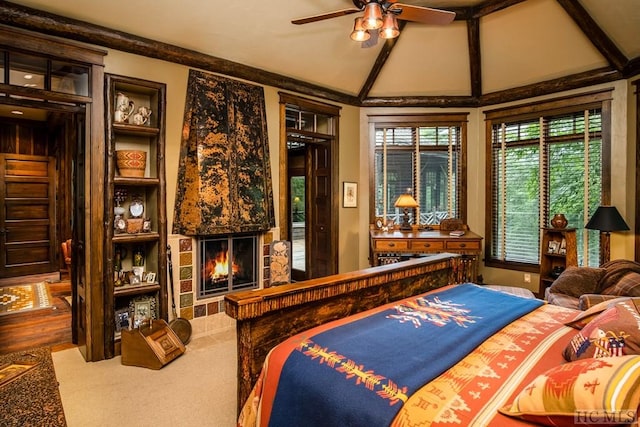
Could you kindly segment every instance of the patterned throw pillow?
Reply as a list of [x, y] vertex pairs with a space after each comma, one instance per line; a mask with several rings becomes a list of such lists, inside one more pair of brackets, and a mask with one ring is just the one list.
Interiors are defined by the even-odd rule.
[[629, 299], [617, 303], [603, 311], [581, 329], [572, 339], [565, 349], [563, 355], [568, 362], [579, 359], [640, 354], [640, 300]]
[[610, 301], [620, 297], [616, 295], [592, 294], [584, 294], [579, 297], [578, 305], [577, 310], [587, 310], [595, 305], [605, 301]]
[[502, 414], [550, 426], [571, 426], [583, 424], [594, 425], [606, 425], [630, 423], [635, 420], [636, 412], [640, 403], [640, 356], [633, 355], [620, 357], [589, 359], [584, 359], [560, 365], [549, 370], [535, 379], [522, 390], [511, 404], [499, 409]]
[[[575, 318], [570, 321], [565, 323], [566, 326], [572, 327], [576, 329], [581, 329], [601, 313], [607, 309], [611, 307], [617, 303], [626, 300], [631, 299], [631, 297], [614, 297], [607, 300], [602, 301], [579, 313]], [[637, 300], [640, 301], [640, 298]]]
[[601, 291], [601, 293], [607, 295], [612, 295], [629, 296], [640, 297], [640, 274], [636, 272], [631, 272], [626, 274], [615, 284]]

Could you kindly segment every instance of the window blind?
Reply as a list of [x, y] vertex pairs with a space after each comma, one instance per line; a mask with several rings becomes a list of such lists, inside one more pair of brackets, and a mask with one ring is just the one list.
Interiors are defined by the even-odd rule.
[[577, 229], [578, 247], [583, 249], [578, 255], [579, 265], [597, 265], [599, 249], [598, 240], [588, 235], [583, 227], [588, 213], [595, 211], [602, 199], [602, 109], [594, 109], [546, 116], [532, 117], [522, 121], [499, 122], [492, 125], [491, 158], [492, 170], [491, 195], [491, 233], [490, 258], [506, 262], [530, 264], [538, 264], [540, 251], [540, 228], [549, 226], [549, 219], [556, 213], [564, 213], [569, 222], [569, 227]]
[[375, 187], [374, 216], [399, 220], [400, 210], [394, 207], [394, 202], [403, 193], [410, 191], [420, 206], [416, 210], [420, 224], [437, 224], [442, 219], [449, 217], [460, 217], [460, 190], [462, 138], [460, 126], [421, 125], [381, 127], [375, 127], [374, 179]]

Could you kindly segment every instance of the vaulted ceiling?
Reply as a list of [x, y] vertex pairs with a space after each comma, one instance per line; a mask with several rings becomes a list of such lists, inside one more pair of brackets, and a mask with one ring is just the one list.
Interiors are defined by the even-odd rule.
[[292, 19], [353, 7], [352, 0], [246, 0], [242, 1], [202, 0], [121, 0], [99, 1], [75, 0], [16, 0], [9, 2], [0, 0], [0, 22], [28, 29], [39, 29], [51, 34], [167, 60], [310, 95], [355, 105], [382, 105], [465, 106], [480, 105], [550, 93], [559, 88], [576, 87], [640, 75], [640, 4], [637, 0], [404, 0], [406, 4], [451, 10], [457, 13], [456, 20], [449, 25], [435, 26], [407, 22], [398, 38], [366, 49], [349, 39], [355, 14], [303, 25], [292, 25]]

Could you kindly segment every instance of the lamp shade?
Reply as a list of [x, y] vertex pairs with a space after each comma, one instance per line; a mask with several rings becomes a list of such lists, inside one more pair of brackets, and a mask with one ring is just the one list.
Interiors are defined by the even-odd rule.
[[376, 30], [382, 27], [383, 23], [382, 8], [378, 2], [372, 1], [366, 5], [364, 9], [363, 20], [363, 25], [364, 29], [371, 30]]
[[363, 26], [363, 17], [357, 17], [354, 21], [354, 28], [350, 36], [351, 39], [355, 41], [360, 41], [360, 42], [369, 40], [370, 34]]
[[585, 228], [607, 232], [616, 231], [622, 231], [629, 230], [629, 227], [621, 216], [617, 209], [613, 206], [599, 206], [591, 218], [585, 226]]
[[384, 16], [383, 25], [379, 33], [381, 38], [386, 39], [391, 39], [396, 37], [400, 34], [395, 14], [391, 12], [387, 12]]
[[413, 208], [418, 207], [418, 203], [415, 200], [410, 194], [404, 193], [405, 194], [401, 194], [395, 202], [394, 206], [396, 207], [405, 208]]

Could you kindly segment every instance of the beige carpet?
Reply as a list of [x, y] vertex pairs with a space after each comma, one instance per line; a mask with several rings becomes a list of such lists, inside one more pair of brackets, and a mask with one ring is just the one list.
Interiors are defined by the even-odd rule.
[[236, 341], [235, 328], [193, 339], [187, 346], [187, 352], [160, 370], [156, 370], [122, 365], [119, 357], [105, 361], [86, 363], [77, 348], [52, 353], [68, 427], [133, 426], [139, 427], [188, 426], [202, 426], [231, 427], [236, 425]]

